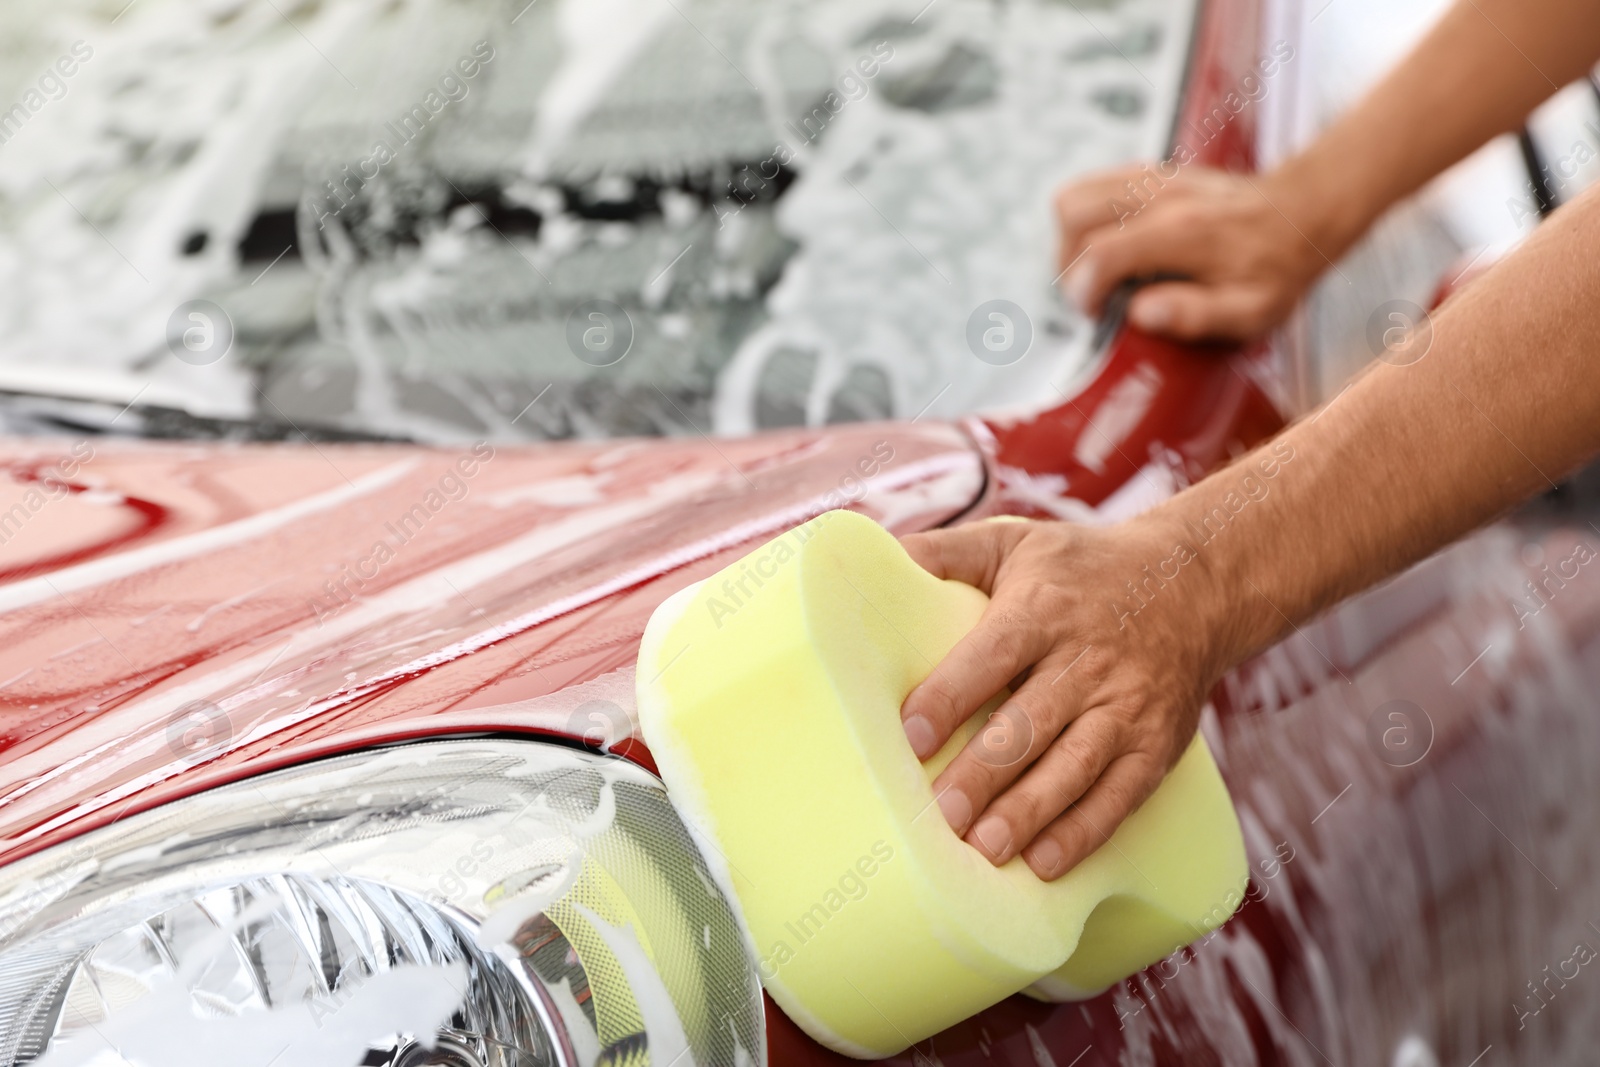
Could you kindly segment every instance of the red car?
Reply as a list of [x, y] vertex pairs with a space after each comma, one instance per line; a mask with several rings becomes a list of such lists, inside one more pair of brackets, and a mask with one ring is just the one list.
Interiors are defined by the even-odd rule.
[[[329, 441], [331, 429], [287, 445], [130, 441], [97, 436], [16, 438], [2, 446], [10, 479], [0, 504], [0, 708], [0, 1064], [353, 1064], [746, 1066], [844, 1063], [763, 998], [715, 846], [688, 832], [635, 733], [633, 664], [646, 618], [664, 598], [821, 509], [850, 506], [900, 534], [1005, 513], [1110, 521], [1144, 506], [1275, 431], [1283, 422], [1284, 356], [1184, 349], [1112, 323], [1077, 383], [1027, 409], [987, 418], [842, 422], [740, 436], [447, 446]], [[1579, 486], [1483, 533], [1327, 616], [1226, 678], [1202, 724], [1237, 804], [1253, 869], [1249, 899], [1219, 932], [1087, 1002], [1051, 1005], [1015, 996], [894, 1058], [915, 1064], [1400, 1064], [1589, 1063], [1600, 1023], [1588, 971], [1600, 942], [1600, 881], [1585, 851], [1600, 830], [1600, 719], [1590, 714], [1600, 602]], [[1252, 167], [1257, 125], [1239, 90], [1264, 71], [1255, 0], [1213, 0], [1199, 11], [1173, 139], [1213, 166]], [[137, 403], [132, 418], [194, 432], [208, 417]], [[27, 416], [70, 423], [84, 396]], [[939, 91], [967, 92], [960, 70]], [[515, 209], [489, 204], [510, 231]]]

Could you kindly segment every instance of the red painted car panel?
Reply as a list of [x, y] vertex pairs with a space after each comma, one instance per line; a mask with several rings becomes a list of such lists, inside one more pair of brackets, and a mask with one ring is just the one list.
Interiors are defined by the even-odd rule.
[[[54, 497], [13, 530], [16, 542], [92, 551], [163, 511], [139, 542], [1, 586], [6, 632], [4, 819], [7, 859], [173, 797], [313, 756], [395, 739], [482, 730], [578, 735], [589, 725], [580, 708], [614, 698], [624, 708], [638, 636], [653, 604], [756, 540], [820, 507], [848, 501], [903, 532], [1001, 506], [976, 439], [948, 427], [862, 427], [719, 443], [661, 442], [501, 451], [461, 468], [470, 451], [101, 445], [72, 477], [90, 490]], [[1382, 1061], [1419, 1034], [1452, 1062], [1466, 1062], [1489, 1045], [1551, 1063], [1587, 1020], [1552, 994], [1573, 939], [1585, 940], [1596, 877], [1581, 856], [1600, 824], [1593, 785], [1600, 721], [1585, 712], [1600, 625], [1600, 590], [1570, 565], [1580, 534], [1563, 527], [1492, 530], [1332, 615], [1229, 677], [1207, 728], [1241, 812], [1256, 877], [1251, 900], [1217, 936], [1083, 1005], [1044, 1006], [1015, 997], [899, 1058], [905, 1062], [1302, 1063]], [[1393, 766], [1372, 741], [1370, 719], [1398, 699], [1424, 712], [1429, 741], [1415, 765]], [[778, 1064], [837, 1061], [771, 1011], [769, 1057]], [[10, 445], [14, 467], [53, 462], [63, 449]], [[373, 545], [386, 539], [395, 552], [375, 569]]]
[[[1162, 489], [1195, 480], [1224, 460], [1276, 431], [1284, 422], [1275, 401], [1273, 356], [1263, 345], [1244, 352], [1181, 345], [1125, 326], [1117, 333], [1093, 372], [1063, 394], [1062, 402], [1028, 416], [988, 420], [997, 442], [999, 478], [1019, 489], [1017, 507], [1042, 480], [1049, 491], [1095, 505], [1131, 483], [1137, 473], [1161, 471]], [[1211, 0], [1200, 5], [1187, 83], [1172, 137], [1172, 159], [1155, 166], [1121, 199], [1121, 211], [1135, 211], [1189, 166], [1201, 165], [1241, 171], [1254, 170], [1258, 112], [1246, 100], [1264, 84], [1263, 63], [1271, 64], [1276, 78], [1290, 78], [1281, 61], [1283, 42], [1263, 48], [1264, 6], [1257, 0]], [[1049, 505], [1035, 501], [1032, 511], [1046, 514]]]
[[[671, 592], [714, 571], [748, 547], [828, 507], [851, 504], [901, 532], [946, 522], [978, 502], [986, 482], [982, 460], [972, 440], [954, 427], [865, 427], [720, 442], [644, 442], [451, 452], [359, 446], [231, 449], [101, 444], [72, 477], [93, 490], [59, 493], [18, 525], [14, 541], [81, 561], [0, 585], [5, 764], [0, 774], [0, 819], [5, 861], [135, 810], [315, 754], [421, 734], [498, 729], [574, 733], [568, 718], [505, 710], [632, 666], [649, 611]], [[11, 446], [13, 470], [53, 461], [52, 453], [33, 443]]]

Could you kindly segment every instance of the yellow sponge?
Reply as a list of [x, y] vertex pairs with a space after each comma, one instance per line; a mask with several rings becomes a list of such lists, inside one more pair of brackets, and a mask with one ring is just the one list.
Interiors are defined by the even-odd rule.
[[645, 631], [638, 668], [639, 708], [644, 737], [680, 809], [722, 855], [754, 944], [763, 984], [789, 1015], [816, 1039], [860, 1059], [889, 1056], [1020, 990], [1056, 999], [1092, 995], [1218, 926], [1238, 905], [1248, 872], [1237, 819], [1210, 753], [1198, 737], [1156, 793], [1096, 853], [1054, 883], [1040, 881], [1019, 857], [997, 869], [951, 831], [934, 801], [930, 781], [980, 727], [992, 707], [981, 710], [927, 766], [915, 759], [898, 716], [905, 697], [978, 620], [988, 599], [975, 588], [929, 576], [877, 523], [837, 510], [790, 531], [660, 606]]

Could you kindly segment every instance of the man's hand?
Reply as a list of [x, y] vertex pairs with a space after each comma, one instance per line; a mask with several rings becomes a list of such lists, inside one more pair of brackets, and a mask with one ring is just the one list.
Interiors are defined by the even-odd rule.
[[[1190, 740], [1205, 694], [1222, 671], [1340, 599], [1404, 567], [1547, 485], [1600, 449], [1600, 388], [1591, 369], [1600, 327], [1600, 188], [1566, 205], [1526, 243], [1433, 315], [1433, 343], [1426, 358], [1407, 366], [1377, 364], [1314, 418], [1295, 423], [1269, 447], [1297, 457], [1292, 474], [1269, 475], [1266, 449], [1242, 458], [1129, 523], [1105, 531], [1059, 523], [984, 523], [905, 537], [906, 549], [930, 572], [981, 587], [992, 599], [978, 625], [903, 704], [906, 734], [920, 757], [930, 756], [992, 695], [1011, 685], [1015, 694], [934, 783], [941, 807], [956, 830], [998, 863], [1021, 853], [1036, 874], [1056, 878], [1099, 846], [1156, 786]], [[1120, 226], [1109, 201], [1126, 197], [1127, 172], [1095, 179], [1061, 195], [1064, 267], [1084, 251], [1067, 278], [1091, 311], [1120, 280], [1174, 273], [1189, 280], [1149, 285], [1130, 304], [1136, 325], [1184, 338], [1253, 336], [1280, 322], [1300, 294], [1384, 209], [1496, 133], [1514, 128], [1553, 87], [1585, 74], [1600, 51], [1600, 23], [1585, 0], [1458, 0], [1405, 62], [1311, 146], [1269, 175], [1255, 179], [1186, 167]], [[1275, 482], [1241, 511], [1240, 476], [1253, 468]], [[1221, 510], [1227, 533], [1174, 551]]]
[[1204, 697], [1221, 673], [1335, 603], [1426, 556], [1600, 453], [1600, 380], [1592, 372], [1600, 306], [1600, 186], [1564, 206], [1526, 242], [1432, 314], [1433, 343], [1423, 359], [1404, 365], [1377, 362], [1320, 412], [1133, 520], [1104, 530], [1056, 522], [985, 522], [904, 537], [905, 548], [928, 572], [983, 588], [992, 599], [976, 626], [907, 698], [901, 711], [907, 737], [920, 758], [929, 757], [993, 695], [1010, 686], [1014, 693], [933, 783], [940, 807], [959, 834], [998, 864], [1020, 853], [1040, 877], [1056, 878], [1099, 846], [1156, 786], [1190, 741]]
[[[918, 758], [932, 756], [981, 705], [1021, 676], [1013, 694], [933, 783], [940, 808], [956, 832], [998, 865], [1018, 854], [1044, 880], [1059, 877], [1105, 842], [1113, 830], [1153, 791], [1193, 738], [1201, 704], [1222, 666], [1207, 645], [1207, 611], [1199, 610], [1209, 584], [1202, 560], [1193, 559], [1172, 579], [1146, 579], [1158, 562], [1172, 555], [1174, 541], [1151, 522], [1136, 520], [1110, 530], [1056, 522], [985, 522], [904, 537], [903, 544], [917, 562], [938, 577], [958, 579], [988, 592], [992, 598], [980, 622], [905, 701], [901, 717]], [[1130, 591], [1129, 582], [1140, 587], [1146, 607]]]
[[1062, 188], [1055, 202], [1061, 233], [1059, 269], [1065, 270], [1065, 292], [1088, 314], [1098, 314], [1108, 294], [1129, 279], [1182, 278], [1150, 283], [1135, 293], [1128, 310], [1129, 319], [1143, 330], [1185, 340], [1251, 340], [1279, 325], [1318, 276], [1343, 249], [1346, 238], [1326, 231], [1323, 221], [1271, 177], [1237, 175], [1196, 166], [1180, 169], [1175, 178], [1162, 179], [1158, 167], [1140, 166], [1110, 171]]
[[1133, 297], [1128, 316], [1139, 328], [1185, 340], [1255, 338], [1283, 321], [1308, 286], [1390, 206], [1497, 134], [1515, 130], [1556, 87], [1587, 75], [1600, 51], [1600, 25], [1590, 0], [1456, 0], [1414, 50], [1359, 102], [1300, 152], [1264, 176], [1233, 175], [1193, 164], [1125, 168], [1090, 178], [1060, 192], [1057, 203], [1062, 235], [1059, 269], [1067, 269], [1066, 291], [1086, 312], [1097, 315], [1107, 294], [1123, 281], [1157, 279]]

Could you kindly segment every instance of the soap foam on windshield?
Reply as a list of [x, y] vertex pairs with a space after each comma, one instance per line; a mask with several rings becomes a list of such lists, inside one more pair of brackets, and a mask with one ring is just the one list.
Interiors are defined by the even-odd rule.
[[[143, 0], [134, 6], [20, 0], [0, 14], [9, 52], [0, 62], [0, 110], [21, 101], [27, 116], [6, 126], [0, 180], [0, 388], [94, 396], [107, 424], [127, 400], [257, 425], [443, 440], [723, 431], [1036, 404], [1088, 357], [1088, 328], [1056, 295], [1050, 192], [1064, 177], [1160, 152], [1170, 124], [1193, 11], [1177, 0], [890, 3], [691, 0], [544, 0], [540, 4], [338, 1], [286, 12], [266, 0]], [[975, 308], [997, 298], [1024, 309], [1034, 340], [1021, 362], [996, 367], [973, 357], [965, 333]], [[213, 301], [233, 328], [231, 349], [211, 363], [173, 359], [167, 340], [175, 312], [194, 299]], [[568, 318], [596, 299], [621, 308], [630, 346], [612, 365], [575, 357]], [[160, 422], [139, 406], [112, 429], [212, 433], [209, 423]], [[61, 56], [84, 56], [37, 99], [28, 96]]]

